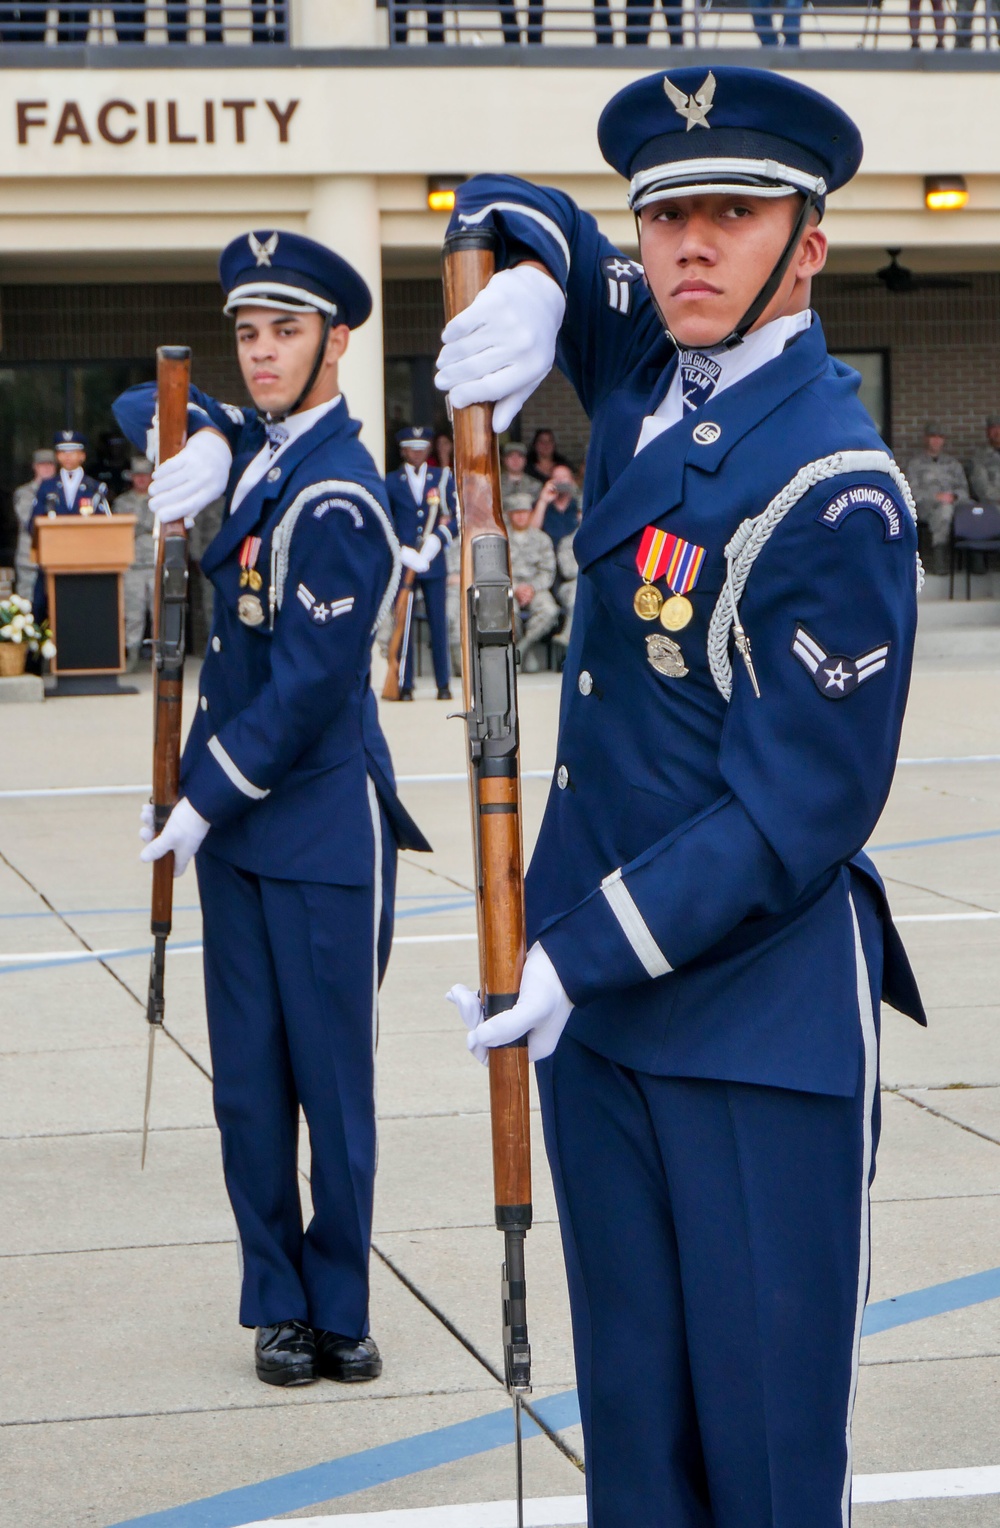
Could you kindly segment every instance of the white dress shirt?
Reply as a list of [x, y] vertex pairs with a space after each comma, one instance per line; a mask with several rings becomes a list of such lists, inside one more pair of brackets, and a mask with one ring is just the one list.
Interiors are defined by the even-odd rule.
[[74, 508], [78, 492], [85, 472], [81, 466], [71, 471], [64, 469], [60, 469], [60, 476], [64, 497], [68, 508]]
[[[717, 353], [712, 358], [721, 366], [721, 374], [705, 407], [719, 394], [779, 355], [793, 336], [811, 326], [811, 311], [807, 309], [802, 312], [778, 318], [747, 335], [740, 345], [729, 351]], [[664, 431], [682, 419], [684, 414], [681, 371], [679, 364], [664, 398], [652, 414], [644, 418], [635, 450], [635, 455]]]
[[405, 463], [405, 472], [412, 496], [417, 506], [421, 505], [423, 497], [428, 465], [426, 459], [418, 468], [409, 463]]
[[272, 466], [291, 444], [305, 433], [340, 402], [342, 395], [338, 394], [333, 399], [309, 409], [298, 412], [283, 419], [282, 424], [287, 433], [287, 438], [275, 449], [268, 441], [246, 467], [233, 493], [229, 513], [234, 513], [252, 488], [263, 479]]

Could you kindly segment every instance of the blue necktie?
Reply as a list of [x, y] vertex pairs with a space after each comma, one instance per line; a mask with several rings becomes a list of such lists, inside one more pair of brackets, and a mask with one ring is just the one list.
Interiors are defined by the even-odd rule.
[[684, 413], [693, 412], [706, 402], [713, 392], [721, 374], [721, 364], [716, 360], [698, 351], [680, 351], [680, 370]]

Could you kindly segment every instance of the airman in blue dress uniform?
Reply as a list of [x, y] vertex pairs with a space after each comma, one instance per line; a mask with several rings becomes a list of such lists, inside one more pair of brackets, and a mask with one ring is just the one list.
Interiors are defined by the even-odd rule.
[[[338, 386], [338, 359], [372, 307], [368, 287], [345, 261], [312, 240], [280, 231], [238, 237], [221, 254], [220, 273], [253, 411], [222, 404], [192, 387], [185, 449], [155, 471], [149, 500], [160, 521], [191, 516], [225, 491], [227, 516], [201, 561], [215, 588], [215, 613], [197, 709], [181, 762], [181, 799], [144, 859], [173, 850], [178, 874], [195, 851], [204, 927], [206, 998], [224, 1171], [239, 1233], [242, 1275], [240, 1322], [256, 1328], [256, 1372], [267, 1384], [302, 1384], [322, 1375], [343, 1381], [373, 1379], [382, 1368], [368, 1328], [368, 1266], [376, 1150], [374, 1080], [378, 985], [388, 957], [397, 846], [429, 847], [399, 802], [369, 680], [372, 634], [398, 586], [400, 561], [383, 485]], [[139, 387], [120, 397], [115, 410], [126, 435], [144, 447], [156, 408], [153, 387]], [[310, 1132], [312, 1220], [303, 1230], [296, 1171], [299, 1104]]]
[[[404, 565], [416, 572], [416, 582], [422, 592], [427, 614], [438, 699], [450, 699], [450, 659], [446, 599], [447, 566], [441, 552], [451, 546], [458, 534], [457, 503], [453, 477], [449, 469], [427, 465], [435, 434], [431, 428], [403, 427], [395, 436], [404, 460], [402, 466], [386, 478], [386, 488]], [[413, 699], [414, 643], [409, 643], [400, 699]]]
[[852, 1412], [869, 1269], [869, 1192], [878, 1134], [878, 1029], [881, 998], [924, 1023], [921, 1003], [876, 870], [862, 851], [890, 791], [910, 673], [919, 577], [912, 495], [858, 399], [858, 376], [829, 356], [809, 288], [825, 257], [824, 197], [853, 176], [863, 151], [856, 126], [832, 101], [774, 72], [679, 67], [627, 86], [604, 110], [598, 136], [606, 159], [628, 180], [643, 265], [618, 252], [566, 195], [504, 177], [477, 177], [460, 188], [455, 225], [496, 231], [501, 270], [445, 331], [438, 381], [456, 406], [493, 399], [500, 430], [556, 359], [592, 418], [583, 519], [574, 544], [581, 575], [564, 678], [555, 779], [527, 879], [529, 951], [516, 1007], [483, 1023], [477, 995], [454, 988], [476, 1055], [525, 1035], [538, 1076], [569, 1277], [593, 1528], [844, 1528], [850, 1517]]
[[[37, 518], [49, 516], [111, 514], [106, 491], [102, 484], [85, 472], [87, 442], [84, 434], [74, 429], [63, 429], [55, 432], [53, 442], [58, 468], [54, 477], [41, 481], [35, 494], [29, 525]], [[35, 579], [33, 598], [33, 612], [36, 620], [41, 621], [47, 617], [47, 592], [44, 577]]]

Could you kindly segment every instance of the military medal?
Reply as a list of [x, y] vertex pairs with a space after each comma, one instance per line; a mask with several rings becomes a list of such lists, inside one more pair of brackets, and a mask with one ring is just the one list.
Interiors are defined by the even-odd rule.
[[[705, 549], [688, 542], [668, 532], [649, 526], [643, 533], [635, 563], [643, 581], [633, 600], [635, 612], [642, 620], [658, 620], [667, 631], [680, 631], [690, 623], [694, 613], [692, 604], [686, 596], [696, 585], [705, 557]], [[666, 600], [654, 584], [662, 576], [672, 593]]]
[[667, 636], [656, 633], [646, 636], [647, 660], [658, 673], [670, 678], [684, 677], [689, 671], [685, 663], [679, 645]]
[[255, 567], [261, 550], [261, 537], [247, 536], [242, 544], [239, 557], [241, 571], [239, 581], [240, 588], [248, 587], [256, 593], [261, 590], [263, 579]]
[[237, 614], [242, 623], [252, 627], [256, 627], [264, 622], [265, 615], [262, 603], [256, 594], [244, 593], [239, 596], [237, 607]]
[[88, 497], [81, 497], [78, 511], [80, 515], [85, 517], [93, 515], [94, 511], [92, 500]]

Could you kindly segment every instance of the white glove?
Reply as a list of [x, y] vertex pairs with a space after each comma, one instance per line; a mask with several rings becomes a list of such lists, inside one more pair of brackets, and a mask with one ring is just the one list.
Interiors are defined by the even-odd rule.
[[442, 550], [442, 541], [435, 532], [431, 532], [425, 539], [423, 545], [422, 550], [427, 562], [428, 567]]
[[140, 860], [147, 863], [155, 862], [169, 852], [174, 852], [174, 878], [182, 875], [209, 831], [210, 823], [199, 814], [185, 798], [181, 798], [173, 808], [163, 830], [158, 837], [153, 837], [153, 809], [151, 803], [142, 807], [140, 834], [147, 846], [141, 851]]
[[430, 557], [424, 552], [415, 548], [403, 546], [399, 549], [402, 565], [418, 574], [426, 573], [430, 565]]
[[494, 402], [493, 428], [497, 434], [506, 430], [532, 392], [548, 374], [554, 364], [557, 337], [565, 313], [566, 299], [555, 279], [527, 264], [496, 273], [471, 304], [448, 323], [442, 334], [443, 346], [437, 360], [436, 388], [448, 393], [452, 407], [461, 408], [480, 402]]
[[489, 1049], [509, 1044], [527, 1034], [529, 1061], [536, 1062], [549, 1056], [554, 1051], [574, 1005], [564, 989], [553, 964], [539, 943], [535, 943], [529, 951], [524, 965], [518, 999], [513, 1008], [488, 1020], [483, 1019], [479, 996], [462, 985], [453, 986], [446, 997], [457, 1006], [468, 1029], [467, 1046], [475, 1057], [485, 1063]]
[[178, 454], [159, 464], [153, 475], [149, 491], [149, 503], [160, 524], [194, 516], [225, 492], [232, 463], [232, 453], [226, 440], [214, 430], [205, 428], [192, 435]]

